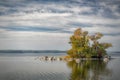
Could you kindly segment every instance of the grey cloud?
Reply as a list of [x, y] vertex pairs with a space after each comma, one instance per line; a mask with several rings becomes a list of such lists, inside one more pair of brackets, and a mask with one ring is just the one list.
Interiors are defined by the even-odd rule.
[[[13, 49], [16, 44], [17, 44], [19, 48], [22, 48], [23, 46], [19, 44], [23, 44], [24, 42], [24, 40], [21, 40], [22, 38], [33, 34], [36, 33], [43, 35], [44, 34], [49, 33], [50, 35], [47, 34], [48, 36], [43, 38], [47, 40], [44, 43], [49, 42], [47, 39], [49, 38], [47, 37], [52, 35], [51, 34], [51, 33], [55, 34], [60, 33], [62, 37], [65, 33], [66, 33], [70, 35], [76, 28], [80, 27], [84, 29], [94, 33], [99, 31], [106, 35], [107, 36], [111, 36], [113, 37], [109, 37], [109, 39], [119, 37], [120, 33], [119, 29], [120, 25], [120, 7], [119, 0], [110, 0], [112, 1], [106, 0], [58, 0], [46, 0], [48, 1], [42, 0], [0, 0], [0, 38], [2, 46], [4, 41], [6, 43], [4, 47], [11, 48], [7, 45], [9, 44], [12, 45], [12, 44], [9, 43], [9, 39], [13, 39], [11, 42], [13, 43]], [[28, 37], [26, 41], [25, 37], [25, 42], [29, 42], [25, 44], [27, 45], [31, 45], [30, 49], [33, 48], [33, 49], [37, 48], [38, 46], [40, 47], [45, 44], [40, 43], [38, 40], [36, 44], [34, 40], [29, 41], [31, 38], [32, 37]], [[53, 48], [56, 48], [55, 44], [56, 45], [59, 45], [59, 41], [58, 43], [54, 36], [54, 40], [53, 42], [51, 37], [51, 42], [53, 43]], [[61, 43], [59, 48], [64, 47], [61, 45], [67, 44], [67, 40], [65, 39], [69, 39], [68, 35], [66, 38], [64, 38], [66, 41], [62, 43], [62, 41], [60, 41]], [[113, 43], [119, 39], [117, 38], [117, 40], [113, 40], [112, 44]], [[36, 37], [34, 37], [35, 35], [32, 36], [36, 39], [39, 39]], [[56, 38], [61, 39], [58, 35]], [[44, 37], [41, 38], [40, 36], [39, 40], [40, 40]], [[14, 45], [14, 40], [15, 38], [15, 43]], [[51, 45], [52, 45], [51, 43], [47, 43]], [[65, 49], [69, 48], [67, 47], [67, 45]], [[43, 34], [40, 32], [44, 32]], [[13, 37], [10, 36], [14, 36], [14, 39]], [[54, 43], [55, 42], [57, 43], [54, 44]], [[42, 44], [41, 45], [41, 46], [38, 45]], [[48, 46], [47, 45], [47, 44], [44, 45]], [[31, 46], [34, 45], [34, 47]], [[0, 48], [3, 49], [3, 47]], [[24, 36], [23, 34], [24, 32]], [[16, 37], [17, 35], [17, 39]], [[18, 42], [17, 40], [18, 38]]]

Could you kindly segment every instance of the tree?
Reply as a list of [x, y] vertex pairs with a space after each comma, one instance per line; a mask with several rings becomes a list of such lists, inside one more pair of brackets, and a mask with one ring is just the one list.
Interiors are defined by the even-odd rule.
[[[106, 54], [106, 50], [104, 50], [112, 46], [112, 44], [108, 43], [99, 43], [99, 41], [97, 40], [102, 39], [100, 38], [104, 35], [100, 33], [99, 32], [94, 34], [95, 35], [91, 35], [91, 37], [88, 33], [88, 31], [84, 31], [80, 28], [79, 28], [77, 29], [76, 29], [74, 33], [70, 38], [70, 42], [69, 43], [71, 44], [72, 48], [69, 50], [67, 52], [68, 55], [74, 58], [75, 56], [76, 58], [85, 57], [98, 56], [102, 56]], [[91, 40], [92, 43], [90, 43]]]

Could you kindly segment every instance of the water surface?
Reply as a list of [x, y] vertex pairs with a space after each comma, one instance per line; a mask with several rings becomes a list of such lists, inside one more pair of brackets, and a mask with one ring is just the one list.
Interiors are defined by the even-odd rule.
[[42, 56], [47, 55], [51, 56], [55, 55], [56, 56], [65, 55], [65, 53], [49, 53], [51, 54], [46, 53], [40, 54], [29, 53], [25, 54], [4, 54], [6, 55], [1, 54], [0, 57], [0, 80], [120, 80], [119, 78], [120, 70], [120, 58], [119, 54], [117, 55], [112, 54], [112, 56], [115, 58], [106, 63], [102, 61], [81, 61], [80, 63], [76, 63], [75, 61], [68, 62], [62, 61], [40, 61], [39, 59], [35, 60], [36, 57], [38, 56]]

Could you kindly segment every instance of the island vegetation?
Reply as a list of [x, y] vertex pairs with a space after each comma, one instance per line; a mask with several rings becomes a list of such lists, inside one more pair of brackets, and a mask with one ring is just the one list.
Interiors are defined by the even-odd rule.
[[113, 46], [112, 45], [111, 43], [103, 43], [99, 42], [99, 38], [100, 40], [103, 36], [103, 34], [99, 32], [96, 33], [92, 35], [89, 34], [88, 31], [84, 31], [80, 28], [79, 28], [75, 30], [73, 35], [70, 37], [70, 40], [69, 45], [70, 43], [72, 47], [71, 49], [67, 51], [68, 56], [66, 57], [77, 58], [94, 58], [98, 57], [96, 58], [101, 58], [106, 55], [107, 55], [107, 53], [106, 49]]

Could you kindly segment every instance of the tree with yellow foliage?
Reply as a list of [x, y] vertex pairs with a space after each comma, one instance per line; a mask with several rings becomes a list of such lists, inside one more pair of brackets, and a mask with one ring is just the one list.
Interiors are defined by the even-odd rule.
[[70, 42], [69, 43], [71, 44], [72, 48], [69, 50], [67, 52], [68, 55], [74, 58], [77, 58], [90, 57], [94, 56], [101, 57], [105, 55], [106, 55], [106, 49], [113, 46], [112, 45], [111, 43], [99, 43], [99, 41], [97, 40], [102, 39], [100, 38], [104, 35], [98, 32], [99, 33], [95, 33], [95, 35], [90, 36], [88, 33], [88, 31], [84, 31], [80, 28], [79, 28], [77, 29], [76, 29], [74, 33], [70, 38]]

